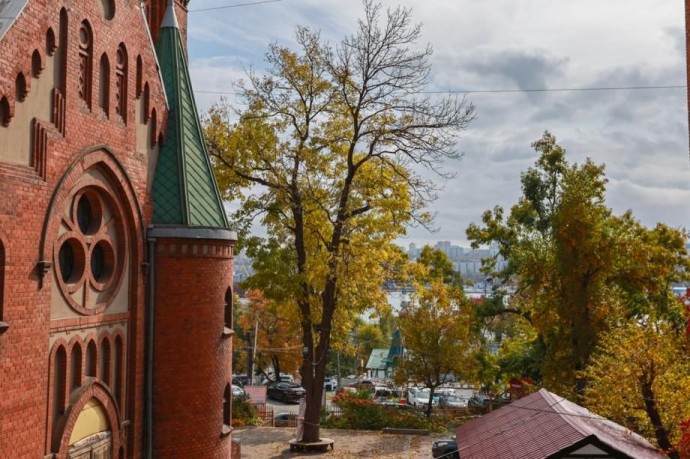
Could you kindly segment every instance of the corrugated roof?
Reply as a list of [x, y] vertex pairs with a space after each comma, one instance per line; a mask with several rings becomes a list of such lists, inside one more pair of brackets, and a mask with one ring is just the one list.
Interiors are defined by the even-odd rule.
[[388, 367], [387, 362], [389, 351], [389, 349], [373, 349], [366, 365], [366, 369], [377, 369], [384, 370]]
[[192, 89], [186, 58], [173, 8], [169, 5], [159, 36], [156, 49], [168, 101], [169, 109], [166, 140], [162, 146], [157, 163], [153, 186], [153, 197], [154, 203], [153, 224], [179, 224], [191, 226], [228, 227], [226, 215], [207, 152]]
[[464, 459], [540, 459], [548, 457], [583, 440], [594, 437], [607, 446], [631, 458], [642, 459], [661, 459], [667, 457], [642, 437], [615, 423], [569, 401], [545, 390], [541, 390], [457, 428], [456, 435], [460, 457]]
[[2, 39], [5, 34], [9, 29], [23, 10], [27, 4], [29, 0], [0, 0], [0, 39]]

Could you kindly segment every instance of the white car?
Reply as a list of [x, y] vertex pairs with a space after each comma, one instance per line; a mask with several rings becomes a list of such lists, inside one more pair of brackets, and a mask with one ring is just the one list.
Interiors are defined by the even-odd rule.
[[[409, 389], [407, 399], [408, 404], [416, 407], [419, 406], [427, 406], [429, 401], [430, 389], [426, 388], [422, 389]], [[439, 396], [435, 394], [432, 400], [432, 406], [437, 406], [439, 402]]]
[[233, 384], [232, 387], [232, 396], [233, 398], [240, 397], [244, 396], [246, 394], [242, 387]]

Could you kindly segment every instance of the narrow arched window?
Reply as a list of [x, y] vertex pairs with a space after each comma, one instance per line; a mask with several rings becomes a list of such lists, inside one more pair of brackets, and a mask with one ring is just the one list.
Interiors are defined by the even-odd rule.
[[111, 360], [110, 355], [111, 350], [110, 345], [108, 338], [104, 338], [101, 344], [100, 355], [100, 361], [99, 378], [106, 384], [110, 387], [111, 381], [111, 369], [110, 364]]
[[154, 148], [157, 142], [157, 115], [155, 107], [151, 112], [150, 123], [150, 148]]
[[225, 388], [223, 399], [223, 423], [228, 426], [231, 425], [231, 409], [232, 393], [230, 384], [227, 384]]
[[86, 352], [85, 371], [86, 376], [91, 377], [97, 377], [97, 350], [96, 345], [93, 340], [90, 340], [87, 346]]
[[114, 372], [115, 370], [113, 389], [118, 404], [122, 405], [122, 395], [123, 389], [122, 385], [123, 377], [123, 345], [122, 338], [118, 335], [115, 339], [115, 353]]
[[46, 33], [46, 53], [50, 56], [52, 56], [57, 46], [55, 34], [52, 28], [48, 28], [47, 32]]
[[107, 56], [105, 53], [101, 56], [99, 70], [99, 106], [104, 112], [107, 118], [109, 115], [110, 82], [110, 64]]
[[224, 326], [228, 329], [233, 330], [233, 297], [232, 290], [229, 286], [225, 293], [224, 310]]
[[60, 346], [57, 350], [54, 357], [53, 374], [53, 423], [64, 411], [65, 407], [66, 371], [66, 352], [63, 346]]
[[23, 73], [21, 71], [17, 76], [15, 81], [16, 87], [16, 100], [19, 102], [23, 102], [26, 97], [28, 92], [26, 79]]
[[81, 386], [82, 382], [82, 351], [81, 347], [79, 343], [75, 343], [72, 349], [70, 357], [70, 392], [77, 388]]
[[68, 26], [68, 15], [66, 9], [62, 8], [60, 12], [59, 33], [59, 81], [56, 83], [62, 94], [65, 95], [66, 91], [67, 59]]
[[116, 89], [115, 93], [116, 95], [115, 108], [116, 114], [120, 116], [125, 123], [127, 120], [127, 87], [128, 83], [127, 79], [128, 71], [128, 61], [127, 52], [124, 44], [120, 44], [117, 51], [116, 60]]
[[136, 85], [135, 92], [136, 92], [135, 96], [137, 99], [140, 97], [143, 90], [143, 60], [141, 56], [137, 56], [136, 63]]
[[150, 91], [148, 82], [145, 82], [143, 90], [143, 99], [144, 97], [143, 106], [143, 122], [148, 123], [151, 114], [150, 111]]
[[43, 69], [43, 64], [41, 55], [38, 50], [34, 50], [32, 54], [32, 75], [35, 79], [39, 77]]
[[[91, 108], [92, 82], [93, 50], [93, 36], [91, 28], [87, 21], [83, 21], [80, 28], [79, 37], [79, 95], [89, 109]], [[61, 42], [61, 46], [67, 44]]]
[[5, 96], [0, 99], [0, 125], [5, 127], [9, 125], [10, 115], [10, 109], [8, 100]]

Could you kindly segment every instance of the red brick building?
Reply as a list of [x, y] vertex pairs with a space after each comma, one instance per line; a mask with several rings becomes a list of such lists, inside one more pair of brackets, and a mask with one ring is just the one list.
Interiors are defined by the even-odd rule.
[[234, 232], [230, 231], [203, 142], [184, 52], [187, 0], [138, 1], [122, 0], [0, 0], [0, 458], [99, 458], [160, 457], [211, 458], [230, 457], [232, 297], [231, 291]]

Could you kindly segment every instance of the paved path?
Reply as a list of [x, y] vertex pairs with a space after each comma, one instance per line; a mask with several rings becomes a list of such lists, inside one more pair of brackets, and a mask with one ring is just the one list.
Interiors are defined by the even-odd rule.
[[294, 437], [295, 428], [241, 427], [234, 430], [233, 439], [240, 441], [242, 452], [241, 459], [273, 459], [312, 456], [327, 458], [367, 458], [390, 459], [414, 459], [431, 457], [431, 447], [434, 440], [445, 435], [433, 434], [426, 436], [385, 434], [375, 431], [358, 431], [321, 429], [321, 436], [335, 440], [334, 450], [323, 453], [302, 453], [289, 451], [288, 440]]

